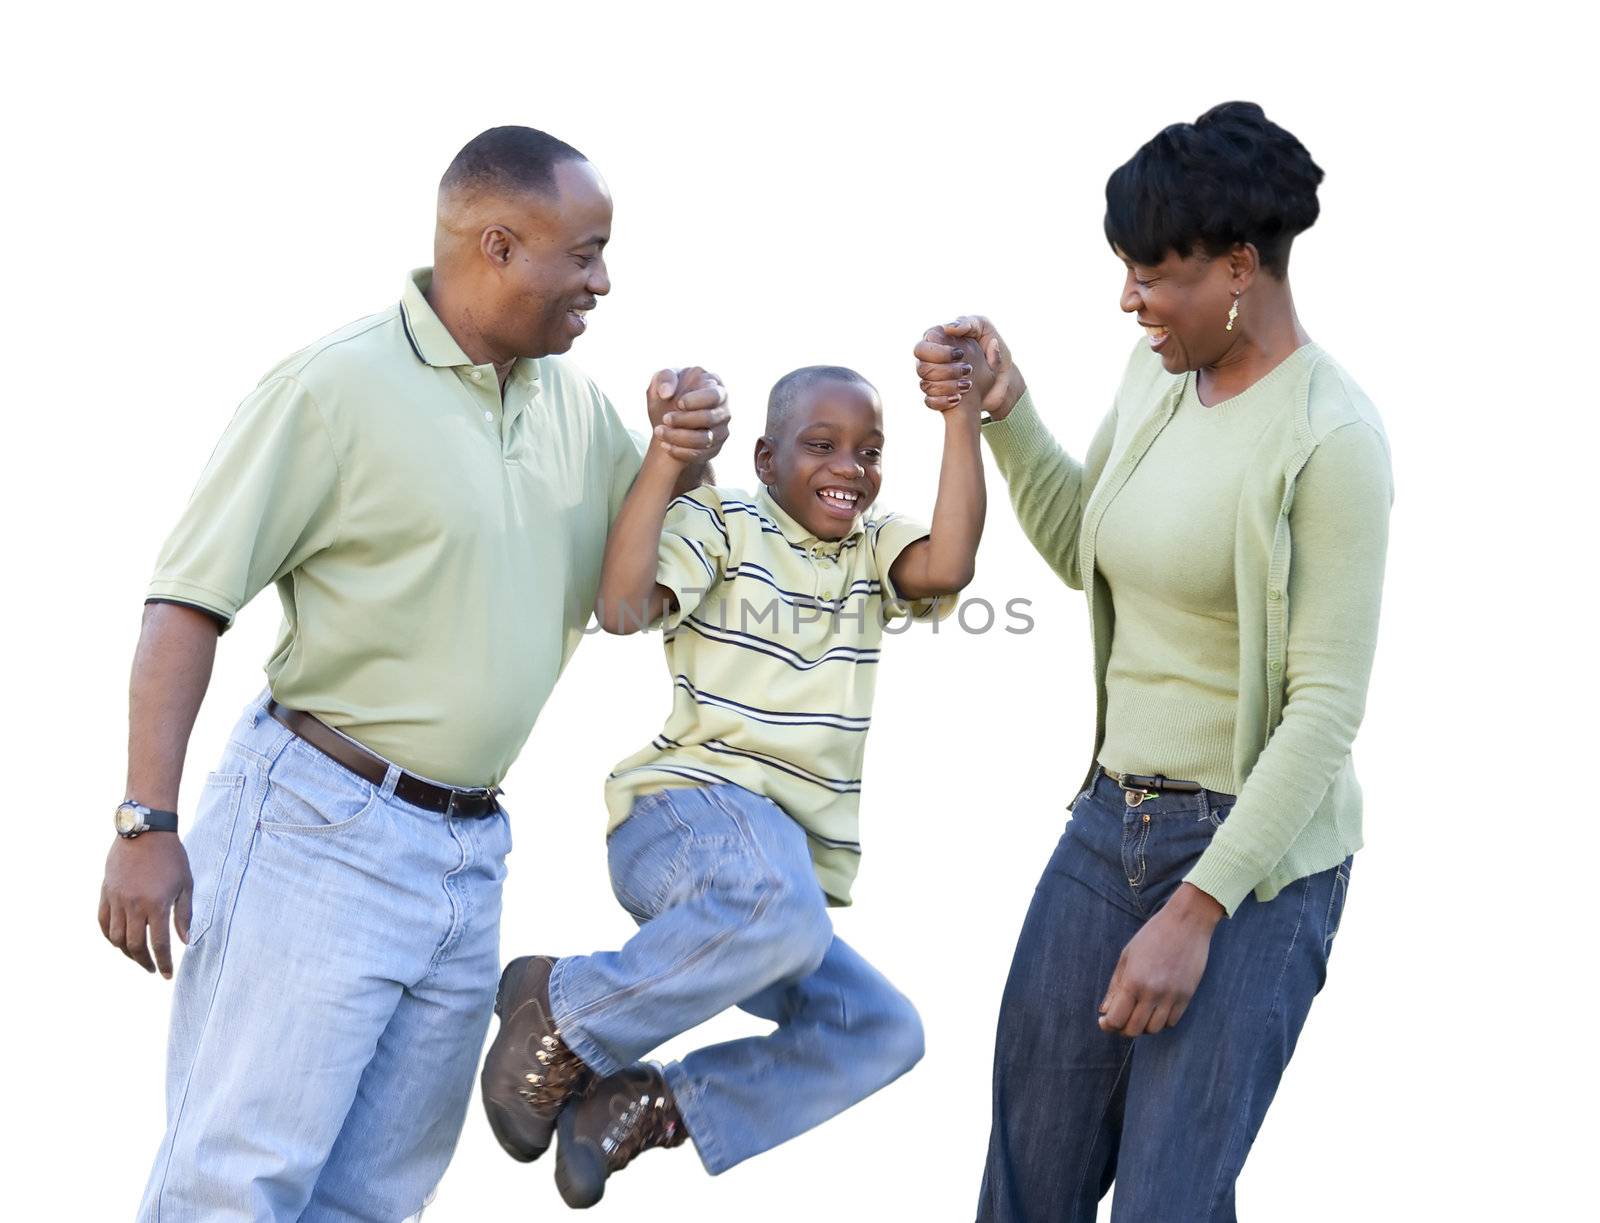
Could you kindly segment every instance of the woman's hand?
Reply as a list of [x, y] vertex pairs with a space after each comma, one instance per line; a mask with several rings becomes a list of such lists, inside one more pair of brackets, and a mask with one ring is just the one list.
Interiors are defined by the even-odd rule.
[[971, 394], [976, 396], [983, 410], [994, 420], [1004, 419], [1026, 389], [1022, 375], [1013, 362], [1008, 349], [992, 323], [984, 316], [963, 316], [953, 322], [929, 329], [913, 351], [918, 361], [917, 371], [927, 406], [940, 411], [949, 410]]
[[1119, 1031], [1126, 1037], [1154, 1034], [1177, 1024], [1199, 985], [1207, 963], [1212, 932], [1225, 913], [1220, 902], [1186, 882], [1125, 946], [1100, 1009], [1099, 1025], [1103, 1031]]

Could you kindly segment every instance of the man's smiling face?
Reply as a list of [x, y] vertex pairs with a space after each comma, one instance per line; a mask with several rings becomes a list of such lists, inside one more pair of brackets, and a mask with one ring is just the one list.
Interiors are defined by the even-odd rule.
[[613, 207], [606, 185], [589, 161], [571, 160], [556, 165], [554, 193], [527, 192], [507, 200], [506, 214], [499, 227], [505, 231], [503, 251], [490, 253], [497, 289], [493, 318], [482, 320], [479, 327], [503, 350], [526, 358], [566, 352], [587, 327], [586, 315], [611, 288], [603, 254], [610, 237]]

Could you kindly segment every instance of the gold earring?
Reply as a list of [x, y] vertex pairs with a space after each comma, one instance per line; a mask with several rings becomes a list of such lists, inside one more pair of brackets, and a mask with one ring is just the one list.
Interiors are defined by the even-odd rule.
[[1238, 316], [1238, 298], [1236, 293], [1234, 300], [1230, 306], [1230, 310], [1227, 317], [1226, 330], [1230, 332], [1234, 329], [1234, 323]]

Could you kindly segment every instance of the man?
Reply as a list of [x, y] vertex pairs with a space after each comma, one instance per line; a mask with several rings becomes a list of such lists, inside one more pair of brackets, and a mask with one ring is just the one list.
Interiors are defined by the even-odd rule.
[[[508, 837], [496, 790], [578, 640], [593, 604], [607, 528], [641, 462], [637, 443], [593, 384], [553, 355], [568, 350], [609, 283], [604, 258], [613, 208], [604, 181], [576, 149], [532, 128], [497, 127], [460, 151], [440, 183], [434, 268], [412, 273], [399, 304], [310, 345], [275, 368], [238, 409], [157, 565], [131, 678], [128, 788], [107, 866], [99, 914], [105, 937], [148, 970], [171, 976], [169, 917], [188, 946], [176, 988], [169, 1050], [167, 1127], [141, 1209], [141, 1219], [396, 1219], [417, 1212], [442, 1173], [458, 1136], [498, 982], [497, 929]], [[276, 583], [286, 618], [267, 670], [270, 691], [245, 710], [182, 845], [174, 813], [186, 743], [208, 682], [218, 634], [266, 583]], [[700, 370], [662, 371], [655, 436], [696, 456], [683, 483], [697, 485], [727, 434], [723, 388]]]

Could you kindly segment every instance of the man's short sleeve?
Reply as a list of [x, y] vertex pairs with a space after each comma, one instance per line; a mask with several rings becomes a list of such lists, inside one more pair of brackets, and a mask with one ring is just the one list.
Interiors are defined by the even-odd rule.
[[668, 611], [662, 625], [669, 629], [675, 627], [698, 607], [705, 596], [721, 579], [732, 552], [729, 525], [722, 511], [720, 490], [710, 486], [704, 486], [672, 500], [665, 515], [658, 553], [657, 582], [673, 591], [677, 604], [677, 611]]
[[917, 620], [939, 620], [948, 616], [957, 606], [958, 596], [953, 594], [931, 599], [903, 600], [894, 589], [890, 573], [895, 562], [906, 548], [930, 535], [929, 527], [895, 512], [867, 522], [866, 531], [882, 590], [883, 616], [886, 620], [908, 615]]
[[296, 379], [279, 377], [262, 384], [240, 406], [211, 457], [179, 521], [161, 551], [146, 599], [189, 604], [231, 623], [236, 613], [266, 585], [277, 580], [338, 539], [340, 475], [332, 440], [318, 405]]

